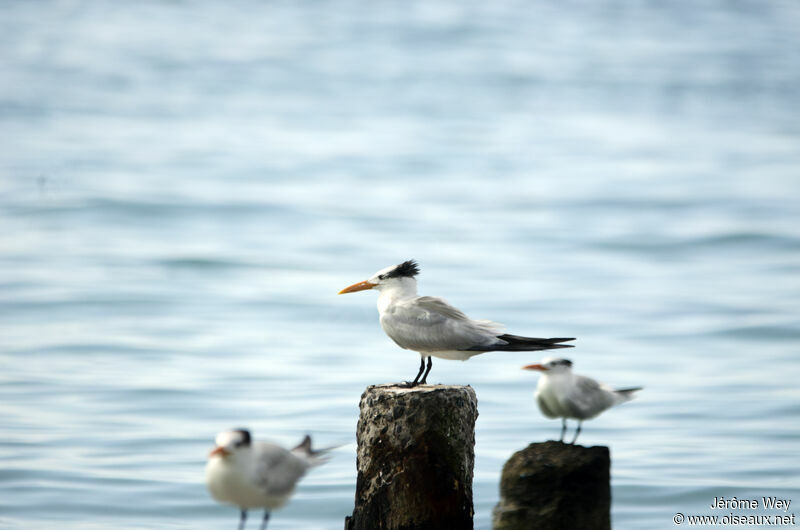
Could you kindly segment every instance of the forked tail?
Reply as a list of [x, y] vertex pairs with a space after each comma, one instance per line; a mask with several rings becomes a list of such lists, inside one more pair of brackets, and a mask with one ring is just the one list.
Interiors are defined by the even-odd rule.
[[318, 449], [312, 449], [312, 441], [310, 435], [306, 435], [300, 444], [290, 450], [296, 454], [302, 455], [309, 459], [313, 465], [318, 465], [327, 461], [328, 459], [327, 453], [340, 446], [334, 446]]

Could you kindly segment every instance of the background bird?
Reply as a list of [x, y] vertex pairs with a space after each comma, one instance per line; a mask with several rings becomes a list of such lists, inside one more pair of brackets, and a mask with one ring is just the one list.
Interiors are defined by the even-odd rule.
[[[427, 382], [427, 377], [432, 367], [432, 357], [460, 360], [466, 360], [475, 355], [490, 351], [523, 351], [542, 350], [571, 347], [560, 343], [573, 340], [575, 338], [534, 338], [502, 333], [503, 325], [487, 320], [473, 320], [441, 298], [417, 295], [417, 283], [415, 276], [420, 272], [417, 264], [413, 259], [381, 270], [367, 280], [349, 286], [338, 293], [342, 294], [376, 288], [380, 293], [377, 303], [381, 325], [386, 334], [402, 348], [419, 352], [421, 356], [419, 371], [413, 381], [406, 384], [413, 387]], [[427, 370], [424, 364], [427, 358]]]
[[324, 455], [328, 450], [312, 450], [310, 436], [306, 436], [299, 445], [289, 450], [274, 444], [261, 441], [252, 441], [249, 431], [242, 429], [220, 432], [216, 438], [216, 447], [210, 452], [206, 470], [206, 482], [208, 490], [217, 501], [239, 507], [241, 511], [239, 530], [244, 528], [248, 509], [263, 508], [264, 512], [261, 529], [265, 529], [272, 510], [279, 508], [286, 504], [291, 496], [299, 479], [311, 468], [324, 462]]
[[548, 418], [562, 418], [561, 442], [564, 438], [567, 418], [578, 419], [578, 425], [572, 443], [574, 444], [581, 430], [582, 421], [593, 418], [609, 408], [630, 400], [634, 397], [634, 392], [639, 391], [642, 387], [614, 389], [591, 378], [573, 373], [571, 360], [550, 357], [543, 360], [539, 363], [525, 366], [522, 369], [542, 371], [542, 375], [538, 383], [535, 395], [540, 410]]

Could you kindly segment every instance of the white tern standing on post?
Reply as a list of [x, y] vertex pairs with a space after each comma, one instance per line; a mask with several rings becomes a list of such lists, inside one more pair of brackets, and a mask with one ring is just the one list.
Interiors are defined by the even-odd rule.
[[581, 430], [582, 421], [593, 418], [611, 407], [633, 399], [634, 393], [643, 387], [614, 389], [589, 377], [573, 374], [572, 369], [572, 362], [566, 359], [549, 357], [539, 363], [523, 366], [527, 370], [537, 370], [542, 372], [535, 395], [540, 410], [547, 418], [562, 418], [561, 442], [565, 435], [567, 418], [578, 419], [578, 425], [572, 443], [574, 444]]
[[[382, 328], [389, 337], [402, 348], [418, 352], [421, 356], [419, 371], [414, 380], [406, 384], [411, 387], [425, 383], [432, 366], [432, 357], [457, 360], [466, 360], [473, 356], [490, 351], [529, 351], [573, 347], [559, 343], [574, 340], [574, 338], [533, 338], [502, 333], [503, 325], [487, 320], [473, 320], [441, 298], [417, 295], [417, 283], [415, 276], [420, 272], [417, 263], [411, 260], [377, 271], [370, 279], [349, 286], [338, 293], [343, 294], [369, 289], [376, 289], [380, 292], [377, 304]], [[427, 357], [427, 370], [424, 364]]]
[[244, 529], [248, 509], [263, 508], [264, 512], [261, 529], [265, 529], [272, 510], [279, 508], [286, 504], [294, 491], [296, 484], [308, 469], [324, 462], [323, 454], [326, 450], [311, 450], [311, 438], [307, 435], [300, 444], [291, 450], [270, 443], [259, 441], [252, 441], [249, 431], [242, 429], [220, 432], [216, 438], [216, 447], [210, 452], [206, 470], [206, 482], [208, 490], [217, 501], [233, 505], [241, 509], [239, 530]]

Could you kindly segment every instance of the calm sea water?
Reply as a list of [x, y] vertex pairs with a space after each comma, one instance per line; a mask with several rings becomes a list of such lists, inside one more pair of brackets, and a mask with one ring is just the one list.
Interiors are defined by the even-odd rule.
[[[308, 474], [290, 505], [272, 518], [271, 529], [336, 529], [352, 509], [355, 486], [355, 434], [359, 397], [366, 385], [413, 378], [419, 357], [396, 347], [379, 329], [374, 292], [337, 297], [337, 290], [407, 258], [420, 260], [420, 293], [443, 296], [473, 317], [496, 319], [518, 334], [579, 337], [570, 355], [578, 371], [619, 386], [645, 385], [638, 399], [586, 424], [581, 442], [611, 447], [615, 528], [671, 528], [674, 513], [711, 514], [714, 497], [782, 496], [800, 507], [800, 227], [800, 7], [794, 1], [457, 3], [241, 2], [2, 2], [0, 15], [0, 528], [234, 528], [237, 512], [213, 503], [202, 484], [205, 458], [217, 430], [248, 426], [256, 436], [291, 445], [309, 431], [322, 445], [344, 443], [329, 464]], [[532, 399], [536, 376], [518, 369], [540, 356], [497, 352], [462, 363], [436, 360], [430, 381], [474, 386], [479, 399], [474, 490], [477, 529], [489, 529], [502, 464], [517, 449], [558, 435], [559, 423], [542, 418]]]

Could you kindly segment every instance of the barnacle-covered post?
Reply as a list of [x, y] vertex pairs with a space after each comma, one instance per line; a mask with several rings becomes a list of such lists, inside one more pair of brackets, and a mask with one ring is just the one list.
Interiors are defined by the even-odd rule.
[[472, 483], [474, 460], [474, 428], [477, 415], [477, 400], [474, 390], [467, 386], [424, 385], [408, 388], [396, 385], [375, 385], [367, 388], [360, 398], [360, 416], [357, 429], [357, 483], [354, 512], [345, 521], [345, 530], [408, 529], [421, 528], [452, 529], [473, 529]]
[[503, 467], [500, 486], [500, 502], [496, 505], [493, 515], [493, 530], [554, 530], [588, 528], [599, 530], [610, 530], [610, 460], [608, 448], [603, 446], [587, 447], [552, 441], [540, 443], [533, 443], [512, 455]]

